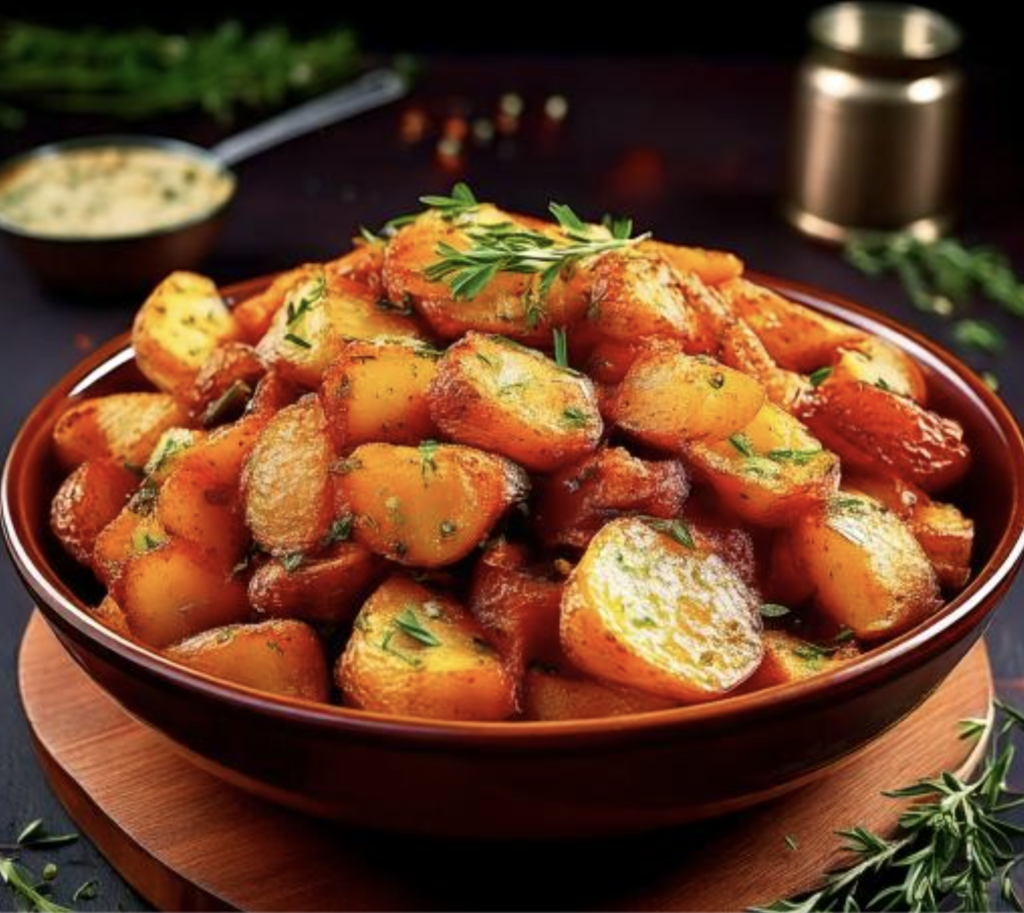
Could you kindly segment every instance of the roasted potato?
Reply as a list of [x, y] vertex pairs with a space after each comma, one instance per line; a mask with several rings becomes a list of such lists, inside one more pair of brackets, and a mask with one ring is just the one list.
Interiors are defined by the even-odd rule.
[[638, 518], [623, 518], [607, 524], [595, 537], [567, 581], [563, 597], [560, 630], [562, 647], [570, 661], [586, 674], [681, 702], [698, 702], [722, 696], [753, 674], [762, 659], [759, 597], [721, 557], [697, 547], [678, 532], [660, 532]]
[[335, 457], [327, 433], [323, 411], [317, 398], [311, 395], [277, 413], [260, 433], [245, 463], [242, 480], [246, 521], [256, 542], [263, 550], [280, 557], [315, 549], [326, 535], [334, 517], [331, 467]]
[[774, 404], [766, 401], [752, 421], [726, 439], [713, 442], [695, 441], [689, 445], [688, 454], [696, 470], [708, 482], [725, 505], [738, 516], [757, 525], [772, 527], [785, 525], [834, 494], [838, 486], [840, 465], [835, 455], [824, 448], [799, 421]]
[[585, 548], [591, 539], [606, 522], [624, 514], [641, 514], [668, 519], [679, 516], [689, 492], [689, 481], [683, 462], [676, 460], [643, 460], [633, 456], [623, 447], [607, 447], [542, 479], [539, 484], [534, 524], [539, 536], [546, 545]]
[[53, 439], [56, 456], [64, 468], [71, 469], [87, 460], [107, 458], [137, 466], [143, 466], [165, 429], [186, 423], [187, 411], [171, 396], [161, 393], [120, 393], [74, 402], [64, 411], [54, 427]]
[[251, 346], [240, 342], [229, 342], [218, 347], [206, 358], [187, 393], [187, 401], [190, 420], [193, 424], [210, 427], [222, 424], [240, 417], [259, 382], [266, 373], [267, 367]]
[[250, 611], [244, 583], [221, 568], [211, 564], [199, 547], [180, 539], [172, 539], [155, 545], [129, 558], [125, 565], [119, 582], [120, 602], [132, 634], [151, 647], [162, 648], [212, 628], [245, 621]]
[[90, 610], [90, 616], [112, 631], [126, 638], [132, 639], [132, 635], [123, 611], [114, 599], [108, 594], [97, 607]]
[[962, 588], [970, 577], [971, 561], [974, 538], [974, 524], [954, 505], [930, 501], [917, 503], [909, 519], [910, 528], [931, 562], [941, 587], [954, 592]]
[[166, 430], [160, 437], [143, 466], [143, 474], [147, 480], [158, 485], [163, 483], [185, 453], [206, 437], [205, 432], [186, 428], [175, 427]]
[[818, 643], [803, 639], [790, 632], [782, 630], [768, 630], [763, 633], [764, 656], [760, 665], [754, 675], [744, 683], [742, 690], [747, 692], [778, 685], [801, 681], [823, 672], [833, 670], [861, 655], [856, 643], [849, 639], [824, 643]]
[[428, 406], [427, 391], [436, 374], [436, 363], [441, 353], [428, 347], [397, 341], [352, 341], [345, 345], [325, 373], [320, 396], [332, 440], [339, 451], [369, 442], [413, 444], [438, 436]]
[[376, 553], [403, 564], [426, 568], [448, 565], [463, 558], [481, 542], [508, 507], [525, 496], [529, 481], [518, 466], [499, 456], [459, 445], [439, 444], [429, 441], [416, 448], [385, 444], [364, 444], [335, 465], [337, 483], [354, 517], [355, 538]]
[[242, 301], [235, 306], [232, 313], [239, 327], [242, 338], [250, 344], [255, 344], [266, 334], [277, 311], [283, 307], [289, 292], [299, 284], [312, 278], [320, 268], [317, 264], [307, 264], [277, 275], [265, 290]]
[[159, 284], [137, 313], [132, 330], [132, 344], [139, 370], [159, 389], [174, 396], [184, 402], [191, 386], [204, 361], [217, 346], [240, 336], [240, 330], [231, 312], [224, 303], [214, 283], [207, 278], [193, 273], [179, 271], [173, 273]]
[[338, 276], [329, 276], [323, 267], [317, 267], [288, 291], [283, 307], [278, 309], [267, 332], [258, 343], [257, 352], [284, 376], [303, 387], [313, 389], [318, 386], [327, 368], [338, 355], [348, 339], [373, 339], [384, 336], [414, 339], [422, 338], [423, 334], [414, 317], [402, 309], [393, 307], [359, 284]]
[[564, 668], [546, 664], [536, 664], [527, 671], [523, 690], [522, 719], [532, 721], [556, 721], [610, 717], [663, 710], [678, 706], [677, 702], [651, 694], [583, 676], [568, 667]]
[[668, 261], [678, 272], [695, 274], [707, 285], [719, 285], [737, 278], [742, 274], [744, 267], [742, 260], [731, 252], [690, 246], [684, 246], [651, 240], [643, 243], [641, 249], [653, 249]]
[[616, 424], [636, 439], [659, 449], [675, 453], [684, 453], [688, 442], [721, 440], [752, 422], [765, 402], [764, 388], [750, 377], [703, 356], [688, 356], [669, 346], [655, 346], [636, 359], [612, 398], [609, 408]]
[[94, 572], [109, 590], [114, 591], [118, 586], [123, 569], [129, 559], [166, 541], [167, 537], [153, 511], [157, 488], [144, 485], [130, 502], [98, 535], [94, 547], [91, 564]]
[[[343, 541], [331, 547], [323, 556], [301, 560], [297, 567], [279, 559], [268, 560], [254, 572], [249, 582], [248, 592], [250, 604], [259, 614], [272, 617], [298, 618], [309, 621], [335, 623], [348, 622], [353, 618], [364, 596], [384, 576], [386, 564], [383, 560], [358, 543]], [[352, 520], [348, 519], [338, 526], [347, 535]]]
[[323, 647], [314, 631], [303, 622], [291, 620], [272, 620], [254, 624], [233, 624], [208, 630], [193, 636], [163, 651], [166, 657], [189, 667], [221, 679], [269, 693], [318, 702], [326, 702], [329, 695], [329, 672]]
[[385, 297], [383, 285], [384, 243], [381, 241], [369, 243], [360, 238], [355, 240], [355, 247], [350, 251], [324, 264], [324, 269], [329, 277], [342, 278], [359, 284], [378, 297]]
[[849, 344], [839, 351], [838, 356], [828, 380], [831, 385], [865, 383], [900, 396], [907, 397], [923, 406], [926, 400], [927, 388], [923, 374], [913, 359], [901, 350], [875, 337], [866, 337], [858, 342]]
[[900, 633], [930, 615], [939, 606], [939, 589], [934, 569], [908, 525], [881, 503], [865, 495], [841, 492], [814, 510], [805, 511], [784, 535], [786, 545], [801, 571], [813, 588], [815, 605], [837, 624], [847, 627], [861, 640], [873, 641]]
[[593, 384], [584, 376], [559, 366], [542, 354], [502, 338], [469, 333], [450, 348], [439, 363], [428, 393], [431, 416], [439, 428], [453, 440], [503, 454], [530, 469], [547, 472], [594, 450], [604, 430]]
[[59, 489], [51, 505], [50, 524], [52, 530], [67, 552], [81, 564], [91, 564], [97, 538], [122, 510], [130, 495], [141, 484], [139, 476], [119, 462], [108, 459], [95, 459], [84, 462], [69, 475]]
[[514, 712], [513, 683], [496, 650], [486, 641], [482, 627], [453, 598], [433, 592], [405, 578], [396, 576], [385, 581], [363, 606], [355, 622], [352, 635], [335, 669], [335, 682], [346, 704], [362, 709], [410, 716], [454, 720], [502, 720]]

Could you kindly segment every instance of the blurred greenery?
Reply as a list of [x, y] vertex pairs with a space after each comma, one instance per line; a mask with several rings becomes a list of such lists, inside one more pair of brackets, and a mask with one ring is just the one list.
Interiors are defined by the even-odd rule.
[[349, 27], [332, 27], [308, 38], [297, 38], [285, 26], [267, 26], [251, 29], [232, 19], [210, 29], [182, 34], [165, 33], [149, 28], [71, 30], [11, 21], [0, 26], [0, 126], [15, 130], [25, 122], [26, 111], [34, 108], [107, 115], [126, 120], [139, 120], [198, 108], [224, 124], [233, 120], [241, 109], [259, 110], [275, 107], [293, 97], [310, 95], [351, 79], [361, 65], [357, 37]]

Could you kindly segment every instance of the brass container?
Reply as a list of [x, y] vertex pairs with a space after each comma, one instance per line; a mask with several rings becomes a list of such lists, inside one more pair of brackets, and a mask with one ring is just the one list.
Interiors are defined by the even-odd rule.
[[927, 240], [947, 232], [953, 218], [964, 79], [953, 58], [960, 45], [960, 29], [945, 17], [925, 8], [905, 4], [846, 2], [819, 9], [808, 23], [813, 45], [800, 68], [797, 80], [785, 207], [786, 218], [803, 233], [827, 241], [842, 242], [855, 232], [908, 232]]

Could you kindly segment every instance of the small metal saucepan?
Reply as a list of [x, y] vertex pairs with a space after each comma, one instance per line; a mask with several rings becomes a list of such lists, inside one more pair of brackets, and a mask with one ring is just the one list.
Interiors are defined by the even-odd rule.
[[173, 270], [195, 268], [209, 251], [217, 238], [226, 211], [236, 195], [237, 181], [231, 167], [263, 151], [314, 130], [380, 106], [405, 95], [408, 82], [392, 70], [375, 70], [340, 88], [227, 139], [209, 149], [173, 139], [140, 135], [109, 135], [80, 138], [37, 147], [0, 165], [0, 188], [8, 175], [37, 159], [83, 149], [156, 149], [189, 159], [229, 180], [226, 194], [204, 211], [177, 223], [150, 230], [113, 235], [81, 236], [34, 232], [7, 219], [0, 211], [0, 232], [45, 285], [84, 294], [99, 295], [139, 291]]

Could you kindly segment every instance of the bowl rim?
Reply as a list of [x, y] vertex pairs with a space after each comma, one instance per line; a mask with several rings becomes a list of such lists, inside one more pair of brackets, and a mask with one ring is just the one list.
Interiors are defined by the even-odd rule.
[[99, 236], [43, 234], [29, 230], [7, 219], [0, 210], [0, 232], [23, 241], [59, 246], [92, 247], [161, 238], [184, 231], [206, 222], [212, 221], [224, 213], [234, 200], [238, 191], [238, 179], [236, 173], [209, 150], [187, 141], [155, 135], [113, 133], [79, 137], [47, 143], [27, 149], [0, 162], [0, 186], [8, 173], [32, 161], [58, 156], [68, 151], [103, 147], [161, 149], [198, 162], [220, 175], [229, 179], [229, 189], [223, 200], [193, 216], [171, 224], [146, 230]]
[[[927, 367], [957, 382], [1004, 437], [1013, 470], [1011, 477], [1013, 496], [1009, 521], [993, 548], [992, 555], [965, 588], [926, 621], [847, 664], [804, 680], [707, 702], [625, 716], [562, 721], [467, 722], [423, 719], [327, 705], [271, 694], [219, 679], [170, 661], [157, 652], [122, 637], [97, 621], [80, 601], [64, 595], [47, 573], [33, 562], [18, 530], [19, 521], [13, 509], [12, 484], [25, 450], [41, 424], [53, 416], [56, 406], [134, 359], [128, 331], [115, 337], [67, 372], [33, 407], [10, 446], [0, 482], [0, 510], [7, 549], [27, 589], [64, 624], [131, 666], [133, 674], [144, 674], [196, 695], [283, 722], [357, 736], [405, 740], [437, 747], [453, 742], [482, 749], [543, 744], [547, 747], [579, 746], [580, 740], [601, 742], [643, 735], [656, 737], [668, 730], [732, 727], [805, 711], [807, 705], [822, 702], [878, 679], [908, 671], [925, 663], [944, 646], [958, 641], [995, 609], [999, 591], [1009, 585], [1024, 554], [1024, 497], [1020, 497], [1024, 473], [1024, 437], [1014, 415], [976, 373], [949, 351], [893, 318], [810, 285], [751, 271], [748, 277], [816, 310], [887, 337]], [[225, 286], [220, 292], [226, 299], [240, 302], [270, 283], [272, 275]]]

